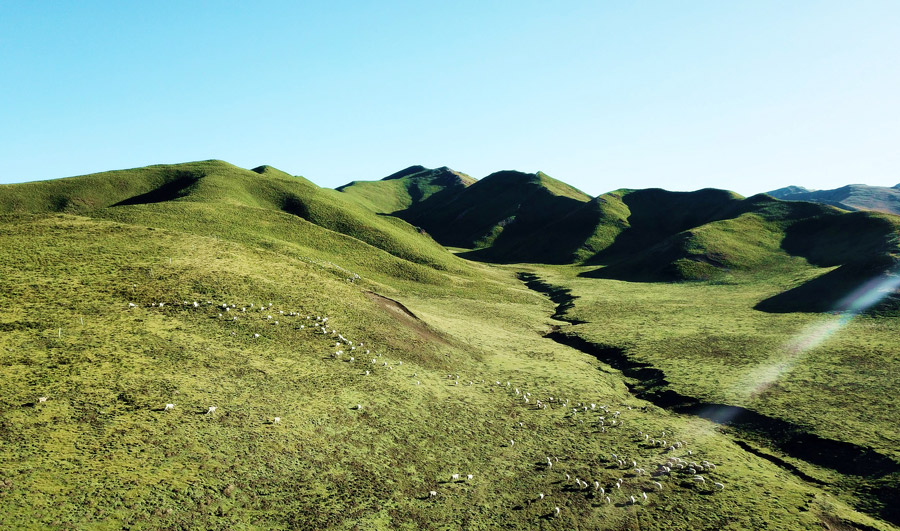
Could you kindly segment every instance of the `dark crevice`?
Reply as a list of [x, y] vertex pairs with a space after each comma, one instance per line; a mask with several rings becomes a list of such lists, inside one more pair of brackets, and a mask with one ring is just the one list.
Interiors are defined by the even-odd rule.
[[[871, 449], [850, 443], [824, 438], [808, 432], [803, 426], [741, 407], [707, 402], [680, 393], [671, 389], [663, 371], [648, 364], [631, 359], [623, 349], [614, 346], [592, 343], [576, 335], [560, 331], [558, 326], [544, 337], [594, 357], [619, 371], [631, 380], [625, 384], [634, 396], [676, 413], [695, 416], [735, 428], [739, 434], [762, 441], [786, 455], [845, 475], [867, 480], [881, 480], [890, 475], [900, 473], [900, 463]], [[582, 323], [565, 318], [563, 304], [570, 308], [574, 299], [567, 290], [556, 288], [539, 280], [535, 275], [519, 273], [519, 277], [529, 288], [551, 295], [551, 299], [559, 305], [553, 318], [565, 321]], [[880, 517], [895, 524], [900, 523], [900, 515], [893, 507], [893, 501], [900, 499], [900, 486], [891, 482], [868, 494], [877, 498], [882, 505], [876, 511]], [[789, 462], [751, 447], [742, 441], [734, 440], [741, 448], [762, 457], [807, 481], [818, 484], [826, 484], [806, 474]]]
[[574, 306], [574, 302], [577, 297], [571, 295], [571, 290], [563, 288], [556, 287], [544, 282], [536, 275], [529, 273], [521, 272], [516, 275], [528, 288], [547, 295], [551, 301], [557, 304], [556, 312], [550, 317], [556, 320], [567, 322], [573, 324], [582, 324], [586, 322], [575, 319], [566, 316], [565, 313]]

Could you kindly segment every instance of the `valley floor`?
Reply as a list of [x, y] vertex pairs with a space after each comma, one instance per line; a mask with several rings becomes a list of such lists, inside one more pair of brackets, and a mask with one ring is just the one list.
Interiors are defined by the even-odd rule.
[[[0, 528], [438, 529], [897, 529], [882, 490], [896, 491], [897, 473], [850, 475], [769, 446], [770, 433], [747, 432], [674, 410], [654, 397], [666, 389], [703, 401], [745, 407], [832, 440], [870, 449], [894, 464], [900, 461], [890, 415], [897, 404], [876, 396], [894, 387], [894, 322], [858, 319], [785, 365], [777, 347], [829, 319], [813, 315], [759, 316], [745, 304], [766, 295], [764, 286], [654, 285], [579, 278], [576, 270], [538, 266], [498, 267], [469, 263], [423, 282], [395, 276], [353, 248], [331, 250], [326, 260], [306, 247], [282, 242], [261, 244], [121, 221], [49, 215], [5, 217], [0, 237], [0, 269]], [[553, 332], [610, 350], [664, 373], [667, 384], [655, 387], [616, 362], [545, 336]], [[516, 277], [526, 270], [551, 286], [569, 288], [569, 305], [553, 319], [557, 304]], [[838, 360], [852, 345], [864, 345], [869, 355]]]

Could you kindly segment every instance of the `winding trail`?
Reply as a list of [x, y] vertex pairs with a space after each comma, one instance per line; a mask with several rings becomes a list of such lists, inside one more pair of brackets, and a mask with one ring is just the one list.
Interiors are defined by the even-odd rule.
[[[883, 505], [876, 516], [900, 526], [900, 508], [897, 503], [900, 498], [900, 485], [886, 476], [900, 474], [900, 463], [869, 448], [842, 441], [824, 438], [808, 432], [805, 428], [797, 424], [741, 407], [702, 401], [698, 398], [684, 395], [672, 389], [663, 371], [649, 364], [631, 359], [623, 349], [614, 346], [592, 343], [570, 331], [563, 331], [556, 327], [544, 337], [589, 355], [618, 370], [631, 381], [625, 383], [633, 396], [674, 412], [703, 418], [722, 425], [727, 425], [754, 440], [762, 440], [785, 455], [862, 480], [871, 480], [880, 484], [877, 489], [863, 484], [856, 489], [876, 498]], [[546, 295], [557, 305], [553, 318], [573, 325], [586, 323], [566, 316], [564, 312], [573, 307], [575, 299], [570, 290], [550, 285], [531, 273], [518, 273], [518, 277], [528, 288]], [[791, 463], [736, 439], [738, 446], [781, 467], [807, 482], [823, 485], [827, 483], [808, 475]]]

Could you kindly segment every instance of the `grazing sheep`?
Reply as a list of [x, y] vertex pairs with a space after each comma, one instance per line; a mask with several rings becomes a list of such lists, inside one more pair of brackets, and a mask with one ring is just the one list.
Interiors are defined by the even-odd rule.
[[173, 403], [167, 403], [165, 406], [164, 410], [166, 411], [173, 410], [175, 406]]
[[215, 413], [215, 412], [217, 409], [217, 407], [215, 406], [209, 406], [208, 410], [206, 414], [209, 415]]
[[472, 474], [468, 474], [467, 476], [467, 480], [471, 480], [473, 479], [473, 475]]
[[44, 396], [40, 396], [42, 397], [38, 397], [38, 403], [45, 403], [48, 399], [48, 397]]
[[451, 480], [455, 481], [459, 480], [460, 476], [458, 473], [451, 475]]
[[273, 422], [273, 424], [276, 424], [281, 422], [281, 418], [279, 417], [274, 417]]
[[724, 484], [718, 482], [714, 482], [713, 484], [715, 488], [716, 488], [719, 490], [724, 490], [725, 487]]
[[435, 497], [437, 496], [437, 492], [433, 490], [431, 491], [429, 491], [429, 497]]

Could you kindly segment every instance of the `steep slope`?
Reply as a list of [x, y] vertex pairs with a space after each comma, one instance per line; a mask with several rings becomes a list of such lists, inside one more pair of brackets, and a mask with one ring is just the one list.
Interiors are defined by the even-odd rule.
[[438, 241], [444, 245], [469, 248], [482, 248], [489, 247], [500, 238], [516, 238], [530, 233], [590, 201], [591, 197], [542, 173], [530, 174], [514, 171], [503, 171], [489, 175], [466, 188], [450, 200], [440, 203], [436, 201], [423, 203], [406, 211], [396, 212], [397, 216], [425, 229]]
[[355, 181], [336, 188], [375, 212], [389, 214], [414, 208], [423, 203], [438, 204], [450, 201], [458, 193], [475, 182], [473, 178], [445, 167], [430, 169], [420, 166], [412, 166], [378, 181]]
[[[773, 196], [786, 200], [795, 201], [808, 201], [831, 205], [846, 210], [854, 211], [859, 210], [867, 210], [900, 215], [900, 189], [896, 187], [888, 187], [870, 186], [862, 184], [853, 184], [830, 190], [806, 191], [800, 191]], [[772, 195], [778, 191], [768, 193]]]
[[[429, 238], [400, 220], [381, 216], [347, 199], [344, 194], [320, 187], [301, 177], [295, 177], [268, 166], [245, 170], [221, 161], [208, 161], [123, 170], [72, 178], [0, 187], [0, 212], [66, 212], [164, 227], [170, 226], [205, 234], [215, 220], [264, 218], [281, 227], [282, 241], [297, 237], [303, 232], [295, 216], [324, 229], [349, 236], [409, 262], [443, 270], [460, 270], [462, 263]], [[228, 223], [235, 234], [242, 232], [242, 226]], [[290, 235], [291, 226], [299, 232], [296, 236]]]

